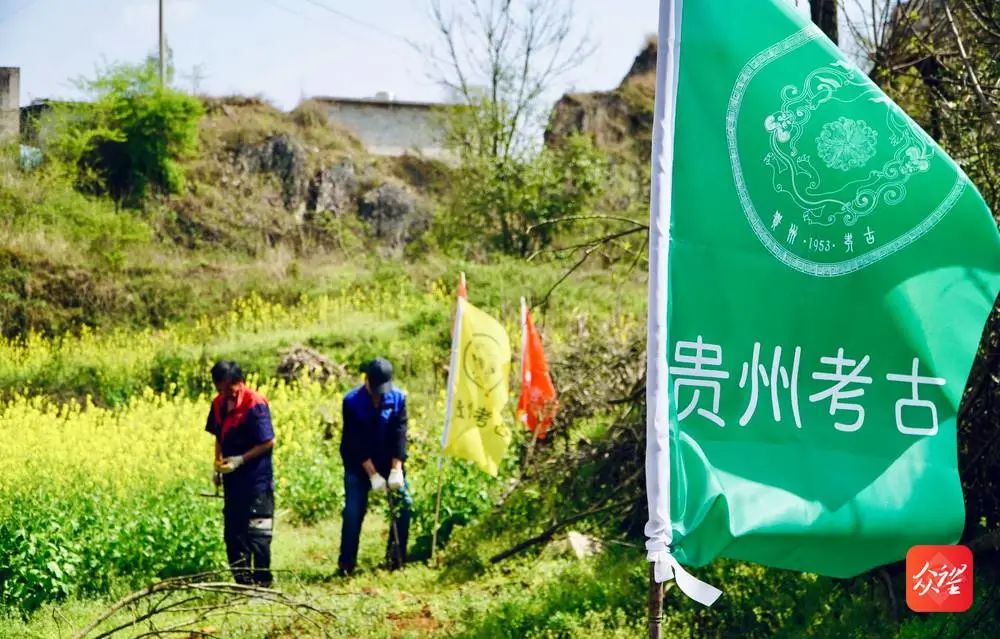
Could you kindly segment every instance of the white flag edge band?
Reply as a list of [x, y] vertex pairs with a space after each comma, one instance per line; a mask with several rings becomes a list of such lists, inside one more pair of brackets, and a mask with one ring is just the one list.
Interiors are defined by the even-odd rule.
[[659, 584], [674, 578], [681, 592], [702, 605], [710, 606], [722, 595], [721, 590], [699, 580], [685, 570], [671, 553], [672, 533], [670, 510], [670, 457], [669, 404], [667, 360], [669, 231], [670, 227], [675, 123], [683, 7], [683, 0], [660, 0], [652, 156], [652, 174], [649, 251], [650, 259], [648, 307], [647, 375], [647, 442], [645, 459], [649, 520], [645, 527], [647, 557], [654, 565], [654, 579]]
[[[461, 334], [461, 324], [465, 300], [459, 296], [456, 296], [456, 306], [452, 334], [452, 339], [447, 386], [445, 417], [441, 440], [442, 453], [446, 449], [452, 420], [455, 385], [457, 380], [457, 372]], [[443, 462], [443, 456], [439, 456], [438, 467], [439, 473]]]

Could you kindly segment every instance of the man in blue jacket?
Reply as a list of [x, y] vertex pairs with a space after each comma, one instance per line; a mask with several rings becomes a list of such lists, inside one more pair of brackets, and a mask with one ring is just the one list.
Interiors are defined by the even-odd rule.
[[405, 393], [392, 384], [393, 371], [391, 363], [384, 358], [376, 358], [367, 365], [365, 383], [348, 392], [343, 399], [343, 430], [340, 451], [344, 466], [345, 500], [343, 515], [339, 569], [344, 574], [351, 574], [356, 567], [361, 528], [367, 508], [369, 491], [386, 494], [395, 517], [391, 524], [386, 556], [391, 569], [399, 568], [405, 561], [412, 501], [404, 476], [404, 464], [407, 454], [407, 417]]

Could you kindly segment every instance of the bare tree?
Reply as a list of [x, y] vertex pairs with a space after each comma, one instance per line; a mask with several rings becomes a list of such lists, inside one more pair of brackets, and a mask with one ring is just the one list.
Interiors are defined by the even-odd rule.
[[838, 4], [837, 0], [810, 0], [811, 19], [834, 43], [839, 43], [838, 26]]
[[467, 116], [452, 123], [452, 143], [477, 156], [504, 160], [529, 148], [529, 129], [544, 116], [544, 95], [556, 81], [580, 65], [593, 51], [589, 39], [574, 30], [574, 0], [454, 0], [446, 7], [438, 0], [430, 0], [430, 10], [439, 36], [437, 45], [424, 49], [435, 65], [436, 80], [453, 92], [467, 108], [460, 112]]
[[573, 140], [556, 147], [538, 147], [555, 84], [588, 58], [593, 49], [587, 37], [576, 28], [575, 0], [427, 0], [437, 33], [434, 44], [420, 48], [433, 65], [433, 77], [452, 93], [459, 105], [442, 110], [446, 144], [460, 162], [448, 185], [449, 209], [459, 214], [459, 224], [448, 224], [448, 243], [461, 236], [475, 244], [526, 256], [551, 241], [553, 227], [539, 222], [584, 215], [605, 182], [603, 157], [588, 140]]

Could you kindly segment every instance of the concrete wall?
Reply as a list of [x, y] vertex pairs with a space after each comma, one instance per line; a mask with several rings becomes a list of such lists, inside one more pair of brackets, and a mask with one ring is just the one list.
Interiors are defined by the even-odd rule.
[[20, 112], [19, 108], [20, 94], [20, 70], [16, 67], [0, 67], [0, 142], [8, 142], [19, 138], [20, 130]]
[[380, 155], [398, 156], [408, 152], [421, 154], [428, 157], [442, 159], [446, 157], [439, 125], [430, 105], [400, 102], [326, 99], [322, 101], [328, 108], [329, 120], [346, 128], [358, 136], [369, 152]]

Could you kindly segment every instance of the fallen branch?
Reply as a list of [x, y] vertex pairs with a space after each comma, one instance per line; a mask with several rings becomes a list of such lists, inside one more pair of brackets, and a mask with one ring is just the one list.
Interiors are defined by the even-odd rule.
[[[151, 585], [146, 588], [128, 595], [114, 604], [90, 624], [73, 636], [73, 639], [83, 639], [105, 621], [127, 606], [133, 603], [150, 596], [156, 593], [164, 591], [170, 587], [169, 580]], [[100, 635], [95, 639], [101, 639], [104, 635]]]
[[[152, 607], [149, 611], [97, 636], [93, 639], [101, 639], [111, 636], [120, 631], [137, 625], [142, 622], [147, 620], [158, 614], [176, 609], [198, 598], [192, 597], [165, 606], [161, 604], [167, 599], [163, 599]], [[169, 590], [166, 590], [167, 598], [171, 594]]]
[[629, 505], [635, 500], [628, 500], [600, 506], [572, 516], [560, 522], [555, 523], [540, 534], [523, 541], [491, 558], [490, 562], [495, 564], [538, 544], [549, 541], [558, 531], [565, 527], [599, 513]]
[[[233, 609], [242, 601], [259, 600], [286, 609], [286, 614], [265, 615], [273, 619], [296, 618], [329, 636], [324, 627], [334, 614], [307, 601], [298, 600], [278, 590], [240, 584], [219, 580], [230, 573], [226, 570], [168, 579], [148, 586], [124, 597], [111, 606], [93, 621], [74, 635], [72, 639], [109, 639], [148, 621], [149, 626], [131, 639], [185, 634], [190, 637], [217, 637], [213, 633], [194, 627], [212, 617], [242, 613]], [[153, 620], [167, 614], [193, 614], [193, 616], [177, 623], [176, 615], [170, 625], [158, 629]], [[112, 628], [93, 635], [107, 622], [126, 610], [131, 610], [131, 618]], [[251, 611], [250, 616], [264, 616]]]

